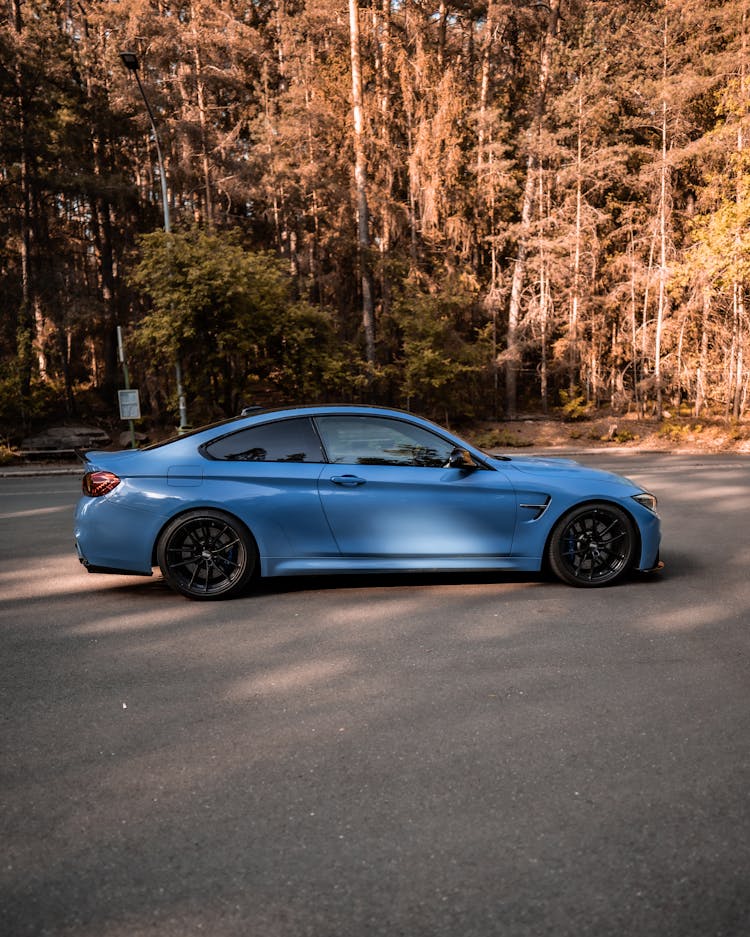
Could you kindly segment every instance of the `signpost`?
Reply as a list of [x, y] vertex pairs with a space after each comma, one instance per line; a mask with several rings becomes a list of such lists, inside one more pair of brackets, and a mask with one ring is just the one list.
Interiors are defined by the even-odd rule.
[[132, 449], [136, 449], [136, 442], [134, 420], [140, 418], [140, 407], [138, 391], [130, 388], [128, 368], [124, 352], [121, 328], [118, 324], [117, 331], [118, 358], [122, 366], [125, 386], [125, 390], [118, 390], [118, 397], [120, 418], [129, 422]]
[[126, 389], [124, 390], [118, 390], [118, 397], [120, 417], [123, 420], [135, 420], [140, 419], [141, 415], [140, 409], [139, 394], [138, 389]]

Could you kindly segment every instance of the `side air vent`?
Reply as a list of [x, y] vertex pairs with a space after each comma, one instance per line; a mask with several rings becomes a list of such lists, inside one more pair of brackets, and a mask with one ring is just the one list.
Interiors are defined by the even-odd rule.
[[521, 503], [520, 508], [529, 511], [529, 516], [523, 519], [534, 521], [542, 517], [550, 503], [550, 496], [540, 496], [535, 498], [533, 503]]

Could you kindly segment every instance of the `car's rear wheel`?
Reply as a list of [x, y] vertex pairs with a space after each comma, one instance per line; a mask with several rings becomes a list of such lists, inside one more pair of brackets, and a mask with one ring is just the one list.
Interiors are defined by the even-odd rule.
[[245, 588], [254, 574], [257, 563], [257, 552], [251, 536], [245, 527], [233, 517], [216, 510], [193, 510], [176, 518], [164, 529], [157, 546], [157, 560], [163, 576], [174, 590], [192, 599], [211, 599], [226, 598], [237, 594]]
[[574, 586], [591, 587], [610, 585], [621, 579], [631, 567], [637, 543], [634, 525], [627, 513], [618, 506], [604, 502], [596, 502], [580, 506], [564, 515], [554, 529], [550, 540], [548, 556], [551, 569], [563, 581]]

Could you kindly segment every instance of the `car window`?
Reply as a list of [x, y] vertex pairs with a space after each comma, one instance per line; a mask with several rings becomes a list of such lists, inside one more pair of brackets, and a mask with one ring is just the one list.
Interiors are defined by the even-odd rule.
[[434, 433], [401, 420], [366, 416], [323, 416], [315, 419], [330, 462], [346, 464], [425, 466], [430, 467], [445, 467], [454, 446]]
[[295, 418], [250, 427], [221, 438], [202, 447], [203, 453], [212, 459], [238, 461], [261, 462], [304, 462], [323, 463], [325, 459], [318, 436], [309, 418]]

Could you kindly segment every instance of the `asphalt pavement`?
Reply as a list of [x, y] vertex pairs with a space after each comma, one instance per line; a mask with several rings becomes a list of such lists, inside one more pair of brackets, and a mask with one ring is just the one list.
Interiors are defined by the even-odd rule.
[[81, 473], [0, 476], [0, 933], [5, 937], [183, 937], [199, 933], [222, 937], [743, 937], [750, 933], [750, 746], [748, 715], [750, 457], [611, 453], [580, 455], [582, 461], [631, 475], [659, 495], [664, 531], [664, 573], [608, 590], [577, 590], [535, 576], [470, 575], [281, 580], [264, 583], [253, 594], [225, 603], [192, 603], [171, 593], [159, 578], [88, 575], [77, 562], [72, 541], [72, 515]]

